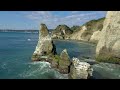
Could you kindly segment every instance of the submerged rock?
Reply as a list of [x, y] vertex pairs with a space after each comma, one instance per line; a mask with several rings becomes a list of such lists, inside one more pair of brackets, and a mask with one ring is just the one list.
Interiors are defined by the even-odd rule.
[[72, 61], [72, 66], [71, 64], [70, 69], [69, 78], [72, 79], [89, 79], [92, 75], [93, 70], [90, 64], [86, 62], [79, 62], [81, 61], [77, 58], [73, 58]]
[[51, 54], [55, 55], [56, 53], [56, 48], [53, 42], [53, 41], [50, 36], [48, 32], [47, 26], [45, 24], [41, 24], [41, 28], [39, 32], [39, 38], [38, 43], [32, 57], [33, 62], [34, 61], [39, 61], [41, 56], [43, 56]]

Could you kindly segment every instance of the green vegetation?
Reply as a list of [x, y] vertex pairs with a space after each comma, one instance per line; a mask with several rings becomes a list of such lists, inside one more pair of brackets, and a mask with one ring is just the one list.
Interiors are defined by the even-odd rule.
[[35, 61], [40, 59], [40, 56], [36, 54], [34, 55], [32, 55], [32, 60], [34, 61], [35, 59]]
[[84, 24], [83, 25], [87, 26], [88, 30], [94, 30], [92, 31], [100, 30], [101, 31], [103, 27], [103, 22], [105, 19], [105, 17], [95, 20], [92, 20]]
[[54, 60], [59, 63], [60, 59], [61, 59], [59, 55], [55, 55], [53, 60]]
[[111, 49], [108, 50], [106, 47], [103, 47], [100, 51], [100, 53], [97, 57], [96, 55], [96, 60], [100, 62], [104, 62], [111, 63], [120, 64], [120, 58], [116, 57], [115, 58], [114, 51], [113, 53]]
[[120, 58], [115, 57], [107, 55], [103, 55], [105, 56], [97, 56], [96, 59], [98, 62], [104, 62], [109, 63], [120, 64]]
[[80, 26], [72, 26], [71, 29], [73, 32], [79, 31], [81, 28]]
[[66, 25], [64, 24], [62, 25], [58, 25], [54, 31], [52, 32], [55, 33], [61, 33], [64, 29], [66, 33], [67, 34], [72, 34], [73, 31]]

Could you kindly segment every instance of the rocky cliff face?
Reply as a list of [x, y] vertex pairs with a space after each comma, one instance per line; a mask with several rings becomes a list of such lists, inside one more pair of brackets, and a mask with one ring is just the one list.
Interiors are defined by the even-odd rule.
[[[102, 18], [97, 20], [92, 20], [86, 23], [79, 28], [79, 30], [75, 30], [77, 31], [73, 33], [70, 37], [70, 39], [72, 39], [86, 41], [94, 42], [94, 38], [95, 40], [95, 41], [99, 39], [95, 39], [96, 36], [96, 32], [95, 34], [93, 33], [97, 31], [101, 31], [103, 27], [103, 22], [105, 18]], [[96, 37], [99, 38], [98, 36]], [[98, 32], [97, 33], [98, 34]]]
[[97, 60], [101, 61], [105, 61], [110, 62], [120, 63], [120, 11], [108, 11], [106, 17], [106, 19], [105, 19], [103, 28], [101, 32], [101, 37], [98, 43], [96, 50], [96, 54]]
[[43, 56], [51, 54], [54, 54], [52, 55], [56, 54], [56, 48], [50, 36], [49, 35], [48, 30], [45, 24], [41, 24], [41, 28], [39, 32], [39, 38], [38, 43], [32, 57], [32, 60], [36, 60], [34, 61], [40, 60], [40, 57]]
[[87, 38], [86, 36], [84, 39], [82, 37], [83, 37], [83, 33], [85, 33], [87, 29], [87, 27], [86, 26], [82, 26], [82, 28], [80, 28], [80, 30], [76, 32], [73, 33], [70, 37], [70, 39], [77, 40], [81, 40], [85, 40], [85, 39], [86, 38], [87, 41], [89, 39], [89, 35]]
[[98, 43], [98, 42], [102, 36], [101, 35], [101, 31], [97, 30], [99, 31], [95, 31], [91, 37], [90, 40], [90, 42], [97, 43]]

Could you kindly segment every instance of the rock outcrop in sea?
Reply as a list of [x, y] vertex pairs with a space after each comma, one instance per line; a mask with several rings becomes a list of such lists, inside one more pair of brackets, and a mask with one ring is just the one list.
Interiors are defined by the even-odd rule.
[[93, 69], [89, 63], [85, 62], [79, 62], [81, 61], [77, 58], [73, 58], [72, 61], [72, 65], [71, 63], [70, 69], [69, 78], [72, 79], [88, 79], [92, 77]]
[[101, 32], [101, 37], [97, 45], [96, 52], [96, 59], [99, 61], [103, 61], [107, 62], [118, 63], [120, 64], [120, 11], [108, 11], [106, 17], [105, 21], [104, 22], [103, 28]]
[[56, 53], [56, 48], [53, 42], [53, 41], [50, 36], [48, 32], [47, 26], [44, 24], [39, 25], [41, 26], [41, 28], [39, 32], [39, 38], [38, 43], [32, 57], [33, 62], [34, 61], [40, 61], [41, 60], [43, 56], [47, 56], [46, 57], [51, 54], [55, 55]]
[[[48, 30], [45, 24], [41, 24], [41, 28], [39, 32], [39, 38], [38, 43], [32, 57], [33, 62], [34, 61], [45, 61], [50, 63], [51, 64], [51, 68], [53, 68], [63, 74], [69, 74], [71, 77], [71, 79], [77, 79], [77, 78], [81, 79], [85, 79], [89, 78], [90, 75], [89, 72], [90, 65], [89, 64], [84, 62], [85, 63], [83, 63], [79, 61], [79, 63], [78, 62], [76, 59], [71, 62], [70, 59], [70, 58], [66, 49], [63, 50], [59, 56], [56, 52], [56, 48], [50, 35], [49, 34]], [[77, 64], [81, 64], [79, 65]], [[83, 68], [82, 66], [83, 64]]]

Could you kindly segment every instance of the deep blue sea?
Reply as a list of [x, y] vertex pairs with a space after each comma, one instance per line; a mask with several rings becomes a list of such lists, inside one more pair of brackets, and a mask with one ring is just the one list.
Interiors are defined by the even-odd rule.
[[[34, 33], [16, 32], [0, 32], [0, 79], [56, 79], [67, 79], [67, 75], [63, 75], [53, 69], [51, 69], [49, 63], [41, 62], [33, 62], [31, 61], [31, 57], [34, 51], [37, 44], [38, 37], [38, 33]], [[54, 42], [56, 46], [58, 54], [60, 54], [63, 49], [67, 49], [69, 54], [71, 58], [74, 57], [79, 57], [77, 58], [85, 57], [89, 57], [92, 59], [94, 58], [95, 54], [95, 46], [91, 44], [80, 42], [73, 41], [69, 41], [55, 40]], [[99, 64], [97, 64], [93, 65], [94, 70], [93, 77], [97, 79], [103, 78], [104, 79], [108, 78], [112, 79], [119, 78], [120, 80], [120, 65], [115, 64], [101, 63]]]

